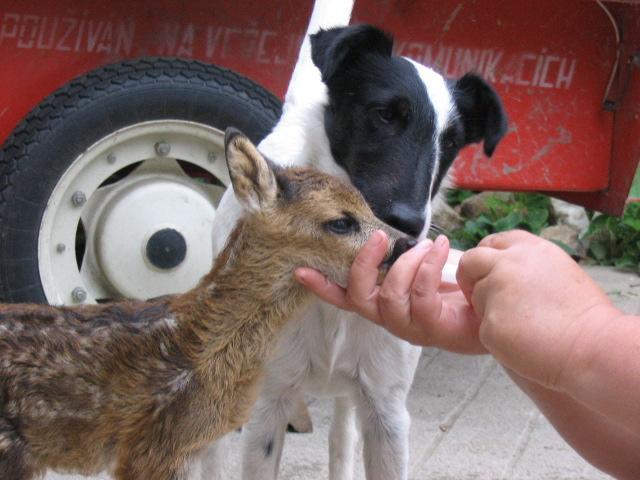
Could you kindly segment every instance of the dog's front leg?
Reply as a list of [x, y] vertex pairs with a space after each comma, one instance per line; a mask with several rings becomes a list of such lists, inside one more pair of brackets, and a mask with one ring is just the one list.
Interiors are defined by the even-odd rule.
[[242, 429], [243, 443], [242, 480], [276, 480], [284, 443], [285, 430], [294, 405], [294, 399], [292, 395], [282, 395], [275, 398], [263, 393], [254, 407], [250, 421]]
[[223, 480], [228, 478], [227, 471], [228, 466], [227, 462], [229, 446], [228, 445], [229, 436], [225, 435], [209, 445], [192, 460], [192, 473], [188, 480]]
[[355, 424], [355, 406], [352, 400], [347, 397], [336, 397], [334, 404], [334, 411], [329, 436], [329, 480], [353, 480], [354, 472], [355, 445], [357, 440], [357, 432]]
[[374, 397], [364, 393], [357, 406], [357, 411], [360, 422], [363, 441], [363, 453], [366, 476], [367, 480], [406, 480], [408, 475], [409, 447], [408, 442], [410, 423], [410, 417], [405, 404], [406, 396], [398, 396], [397, 393], [390, 398]]

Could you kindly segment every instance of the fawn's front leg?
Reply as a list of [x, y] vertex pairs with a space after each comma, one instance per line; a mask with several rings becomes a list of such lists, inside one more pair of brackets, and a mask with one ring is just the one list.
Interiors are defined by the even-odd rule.
[[179, 455], [164, 448], [156, 443], [146, 444], [141, 442], [133, 445], [129, 444], [121, 448], [119, 457], [113, 475], [114, 480], [191, 480], [189, 461], [188, 457]]
[[189, 469], [183, 464], [177, 466], [173, 465], [159, 465], [155, 467], [147, 465], [141, 468], [135, 460], [128, 461], [118, 465], [113, 475], [115, 480], [190, 480]]

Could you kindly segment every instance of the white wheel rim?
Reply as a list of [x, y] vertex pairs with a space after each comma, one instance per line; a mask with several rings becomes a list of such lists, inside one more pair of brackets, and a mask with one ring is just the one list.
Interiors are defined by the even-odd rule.
[[[47, 301], [52, 304], [94, 303], [102, 299], [135, 298], [143, 299], [191, 289], [209, 269], [213, 260], [213, 221], [224, 187], [214, 183], [200, 181], [189, 176], [182, 167], [192, 170], [194, 166], [204, 170], [224, 186], [230, 184], [224, 157], [224, 133], [217, 129], [193, 122], [177, 120], [159, 120], [136, 124], [116, 131], [98, 141], [75, 159], [60, 179], [50, 197], [43, 216], [39, 234], [38, 257], [40, 277]], [[77, 262], [76, 247], [79, 221], [83, 224], [86, 241], [80, 269]], [[126, 167], [134, 169], [116, 182], [114, 175]], [[109, 178], [111, 183], [101, 186]]]

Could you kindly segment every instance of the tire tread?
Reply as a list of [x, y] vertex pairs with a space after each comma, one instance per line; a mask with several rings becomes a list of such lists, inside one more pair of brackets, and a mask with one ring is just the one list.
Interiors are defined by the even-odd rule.
[[[7, 226], [6, 222], [9, 206], [7, 200], [15, 196], [13, 179], [28, 165], [28, 158], [33, 147], [43, 141], [56, 126], [90, 102], [125, 89], [132, 84], [142, 84], [215, 85], [227, 93], [250, 103], [260, 105], [263, 111], [271, 115], [274, 125], [281, 113], [281, 102], [277, 97], [246, 77], [222, 67], [193, 60], [163, 57], [146, 57], [103, 66], [74, 79], [47, 97], [31, 111], [7, 138], [0, 152], [0, 266], [13, 259], [6, 257]], [[0, 301], [10, 298], [6, 268], [0, 268]]]

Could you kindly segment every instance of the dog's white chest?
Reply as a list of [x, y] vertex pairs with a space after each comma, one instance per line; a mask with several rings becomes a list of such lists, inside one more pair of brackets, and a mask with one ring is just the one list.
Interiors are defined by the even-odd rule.
[[277, 377], [276, 381], [283, 386], [296, 387], [316, 396], [330, 396], [349, 395], [362, 387], [363, 381], [375, 388], [375, 384], [383, 385], [388, 383], [390, 375], [394, 376], [393, 368], [401, 375], [408, 365], [416, 362], [420, 349], [392, 336], [383, 329], [352, 313], [341, 311], [317, 301], [304, 314], [281, 338], [269, 366], [270, 376]]

